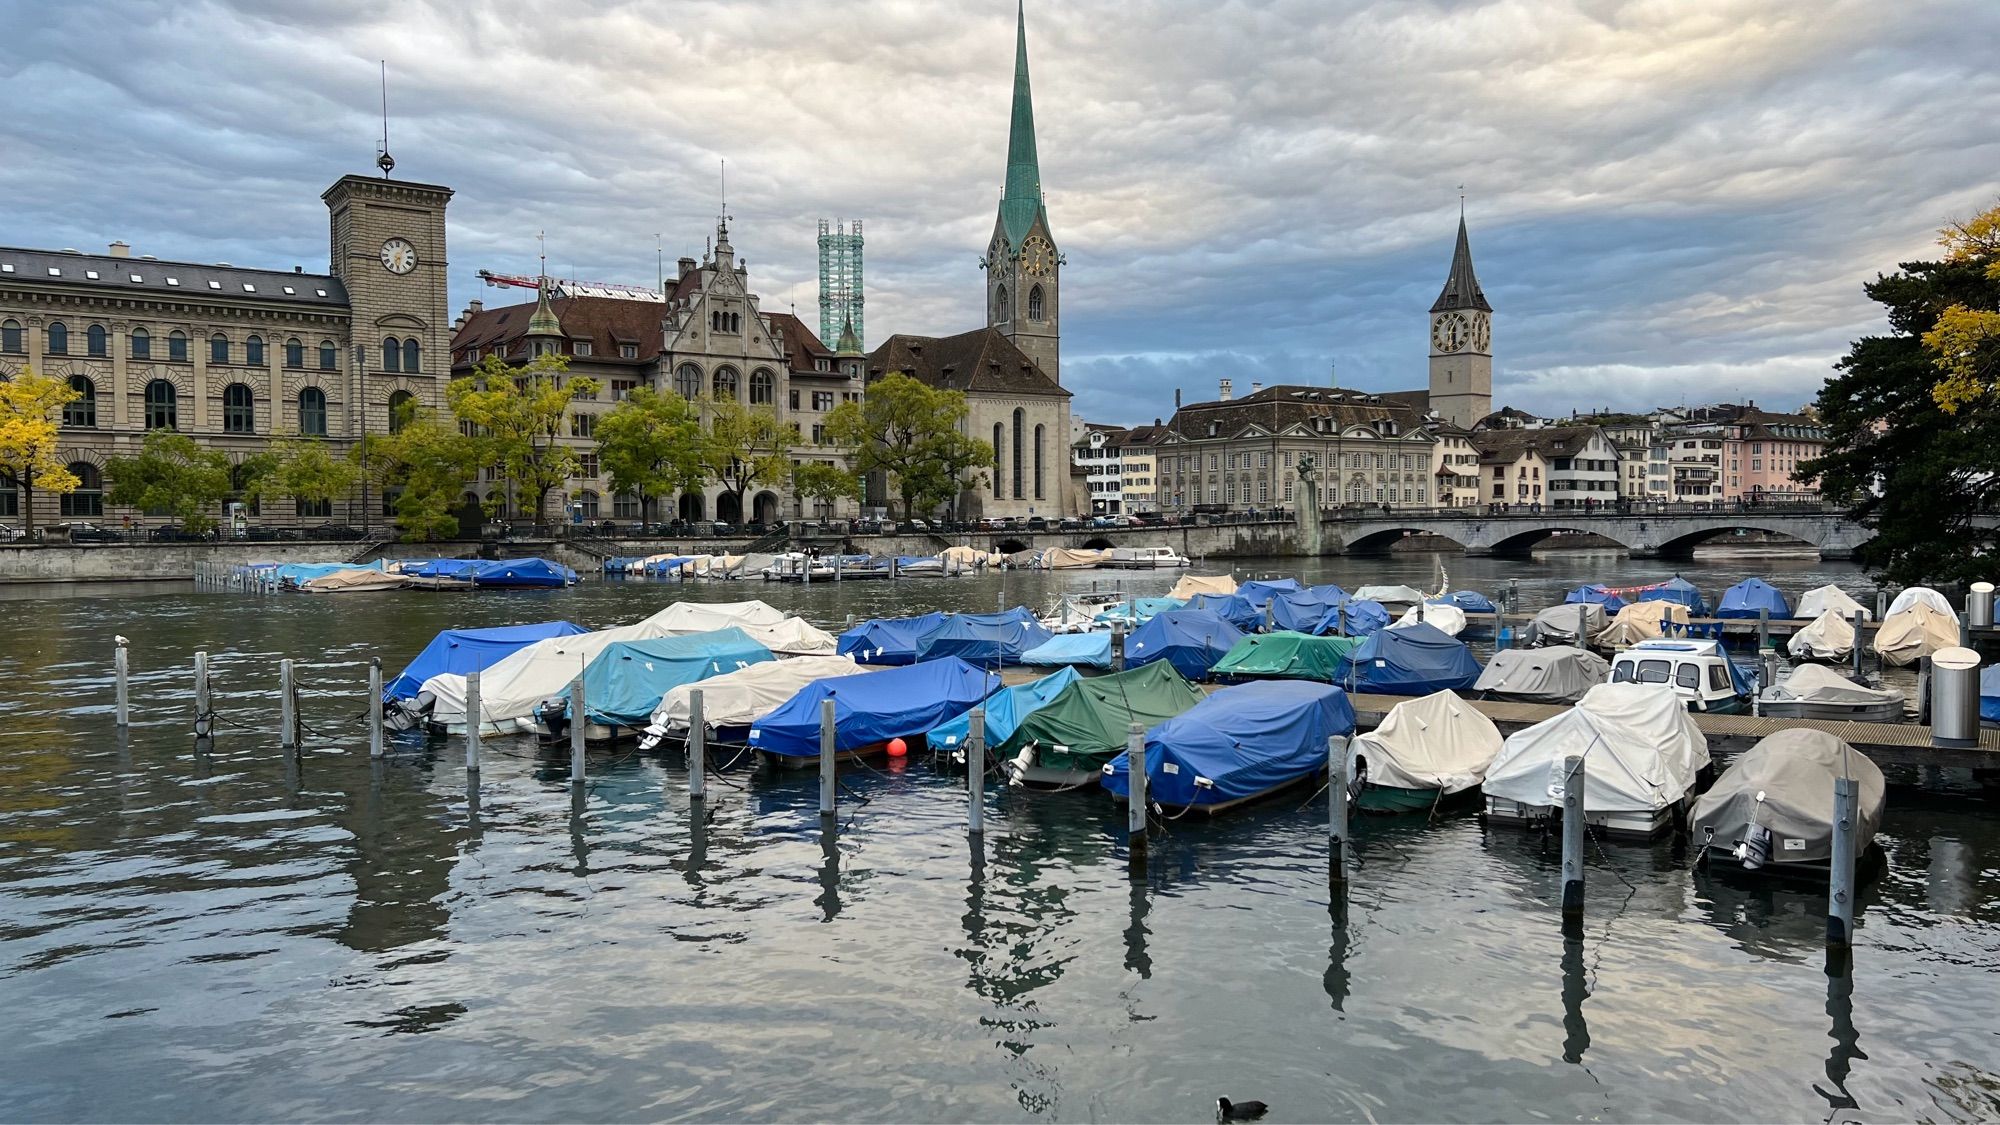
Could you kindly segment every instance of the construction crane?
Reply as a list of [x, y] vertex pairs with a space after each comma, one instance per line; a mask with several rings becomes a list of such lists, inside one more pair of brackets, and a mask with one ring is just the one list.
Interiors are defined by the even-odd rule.
[[484, 283], [491, 286], [530, 289], [538, 289], [547, 281], [552, 297], [600, 297], [665, 303], [665, 297], [660, 292], [644, 287], [602, 282], [586, 282], [567, 279], [545, 279], [529, 276], [501, 274], [481, 268], [477, 273]]

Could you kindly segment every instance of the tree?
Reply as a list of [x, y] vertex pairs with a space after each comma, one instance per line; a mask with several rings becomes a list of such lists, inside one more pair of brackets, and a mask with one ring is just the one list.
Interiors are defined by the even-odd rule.
[[477, 476], [482, 463], [479, 443], [450, 426], [436, 411], [420, 408], [411, 411], [395, 434], [368, 434], [349, 456], [366, 467], [367, 474], [385, 493], [396, 490], [395, 520], [405, 539], [418, 541], [453, 537], [459, 532], [458, 507], [463, 487]]
[[[1935, 323], [1922, 336], [1944, 378], [1934, 387], [1934, 396], [1946, 413], [1956, 413], [1965, 406], [1983, 401], [1990, 405], [2000, 391], [2000, 309], [1975, 298], [1971, 301], [1954, 300], [1937, 313]], [[1982, 271], [1987, 281], [2000, 281], [2000, 207], [1993, 207], [1968, 222], [1954, 222], [1939, 232], [1947, 264], [1974, 266]]]
[[150, 511], [164, 511], [175, 517], [186, 532], [200, 532], [212, 529], [216, 523], [215, 512], [232, 491], [229, 459], [220, 451], [202, 447], [191, 437], [173, 430], [159, 429], [148, 431], [138, 456], [111, 458], [105, 471], [112, 484], [106, 496], [114, 504]]
[[65, 380], [37, 374], [26, 368], [11, 379], [0, 381], [0, 473], [19, 483], [24, 491], [22, 510], [24, 530], [33, 530], [33, 496], [37, 484], [46, 492], [65, 494], [75, 490], [81, 483], [59, 458], [59, 413], [64, 405], [80, 396]]
[[852, 473], [833, 465], [808, 462], [794, 468], [792, 474], [792, 489], [795, 495], [805, 500], [829, 504], [844, 498], [858, 501], [861, 497], [860, 480]]
[[747, 407], [733, 400], [704, 400], [702, 405], [706, 418], [706, 429], [697, 451], [702, 470], [735, 497], [740, 520], [749, 518], [743, 503], [745, 493], [759, 484], [781, 482], [791, 469], [787, 453], [797, 438], [796, 428], [779, 420], [770, 406]]
[[1965, 255], [1952, 261], [1903, 263], [1898, 273], [1879, 277], [1864, 287], [1868, 295], [1885, 306], [1893, 334], [1858, 339], [1818, 396], [1818, 409], [1829, 436], [1822, 457], [1800, 465], [1796, 479], [1818, 481], [1823, 495], [1851, 502], [1853, 515], [1877, 533], [1857, 554], [1862, 563], [1902, 583], [1981, 579], [1997, 543], [1995, 528], [1977, 526], [1972, 517], [1991, 508], [2000, 492], [2000, 405], [1991, 393], [1939, 395], [1939, 355], [1927, 341], [1948, 309], [1993, 310], [2000, 307], [2000, 281], [1987, 261]]
[[836, 443], [851, 449], [855, 473], [885, 472], [902, 499], [905, 519], [917, 508], [951, 500], [968, 484], [967, 470], [992, 463], [994, 452], [990, 444], [968, 437], [959, 430], [969, 410], [963, 392], [935, 389], [901, 372], [891, 372], [870, 386], [864, 401], [843, 403], [828, 416], [826, 430]]
[[512, 367], [495, 355], [483, 360], [474, 375], [453, 380], [446, 389], [446, 400], [456, 418], [476, 425], [482, 462], [502, 468], [509, 480], [533, 498], [534, 520], [542, 522], [547, 495], [576, 474], [578, 463], [575, 452], [561, 442], [566, 415], [573, 398], [594, 396], [600, 388], [596, 380], [585, 377], [565, 378], [567, 358], [544, 353], [524, 367]]
[[616, 491], [634, 493], [648, 512], [652, 501], [700, 485], [703, 478], [699, 446], [703, 439], [698, 413], [685, 398], [673, 392], [658, 393], [641, 386], [597, 420], [596, 438], [602, 464]]
[[245, 494], [267, 503], [289, 498], [299, 501], [326, 502], [344, 495], [360, 477], [360, 469], [351, 462], [333, 455], [327, 442], [316, 438], [288, 436], [274, 439], [264, 453], [246, 459], [238, 469], [246, 477]]

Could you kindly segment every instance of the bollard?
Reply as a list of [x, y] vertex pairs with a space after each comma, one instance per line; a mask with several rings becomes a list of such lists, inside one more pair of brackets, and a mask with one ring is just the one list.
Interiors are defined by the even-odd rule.
[[1263, 631], [1268, 634], [1275, 630], [1275, 615], [1273, 603], [1267, 603], [1264, 610], [1263, 621]]
[[1579, 602], [1577, 606], [1578, 625], [1577, 634], [1577, 647], [1587, 651], [1590, 647], [1587, 631], [1587, 623], [1589, 602]]
[[[483, 712], [480, 695], [480, 673], [475, 671], [468, 674], [466, 682], [466, 728], [465, 767], [468, 774], [476, 775], [480, 768], [480, 759]], [[573, 715], [572, 724], [581, 722], [581, 715]]]
[[285, 749], [295, 748], [297, 744], [297, 707], [295, 669], [293, 660], [288, 658], [280, 662], [280, 728], [280, 746]]
[[384, 756], [384, 730], [382, 668], [380, 657], [373, 657], [370, 664], [368, 722], [370, 757], [378, 760]]
[[1771, 650], [1769, 627], [1769, 613], [1768, 608], [1759, 607], [1758, 618], [1757, 647], [1759, 652], [1765, 652]]
[[899, 557], [895, 555], [891, 555], [889, 559], [889, 577], [892, 581], [898, 579], [899, 575]]
[[[197, 651], [194, 655], [194, 672], [195, 714], [194, 731], [196, 739], [208, 739], [212, 733], [211, 700], [209, 679], [208, 656], [207, 651]], [[379, 682], [375, 686], [379, 696]]]
[[1933, 746], [1943, 748], [1977, 748], [1981, 732], [1979, 683], [1981, 659], [1975, 650], [1963, 647], [1939, 649], [1928, 660], [1930, 674], [1926, 686]]
[[569, 692], [571, 771], [571, 784], [582, 784], [586, 779], [586, 737], [584, 716], [585, 706], [584, 684], [580, 677], [572, 681]]
[[1518, 583], [1518, 579], [1509, 579], [1506, 599], [1507, 613], [1518, 613], [1520, 609]]
[[688, 788], [690, 798], [697, 801], [705, 798], [706, 748], [706, 738], [703, 693], [701, 689], [693, 689], [690, 694], [687, 749]]
[[1147, 781], [1144, 730], [1138, 723], [1129, 725], [1127, 754], [1128, 762], [1128, 863], [1130, 876], [1144, 879], [1147, 866]]
[[1763, 655], [1763, 678], [1759, 690], [1758, 696], [1776, 686], [1777, 675], [1778, 657], [1775, 650], [1764, 650]]
[[1876, 592], [1875, 611], [1874, 620], [1880, 622], [1886, 615], [1889, 598], [1887, 590], [1878, 588]]
[[1348, 738], [1334, 734], [1328, 738], [1327, 762], [1329, 779], [1328, 783], [1329, 889], [1336, 896], [1343, 890], [1347, 882], [1345, 855], [1348, 832], [1348, 782], [1346, 765]]
[[1562, 877], [1561, 910], [1566, 924], [1581, 921], [1584, 904], [1584, 845], [1586, 826], [1584, 802], [1585, 779], [1584, 758], [1572, 755], [1565, 758], [1565, 777], [1562, 794], [1563, 810], [1562, 839]]
[[115, 721], [119, 728], [129, 727], [129, 669], [127, 641], [120, 635], [116, 640], [114, 656], [115, 704]]
[[1967, 618], [1970, 626], [1975, 629], [1992, 629], [1994, 624], [1995, 585], [1989, 582], [1981, 581], [1970, 584], [1966, 607]]
[[1852, 613], [1851, 620], [1854, 636], [1852, 651], [1852, 663], [1854, 676], [1858, 679], [1862, 675], [1863, 663], [1863, 629], [1865, 610], [1857, 609]]
[[1830, 863], [1829, 903], [1827, 921], [1827, 945], [1838, 948], [1845, 947], [1852, 943], [1855, 897], [1856, 839], [1859, 785], [1853, 778], [1835, 778], [1833, 832]]
[[1005, 595], [1004, 590], [996, 591], [996, 613], [1005, 613]]
[[1113, 621], [1112, 628], [1111, 660], [1113, 673], [1122, 672], [1125, 668], [1125, 636], [1122, 623]]
[[1336, 605], [1336, 618], [1337, 628], [1336, 635], [1347, 636], [1346, 613], [1346, 600], [1344, 599]]
[[985, 711], [983, 707], [976, 707], [969, 713], [970, 724], [966, 748], [968, 801], [968, 831], [973, 834], [983, 834], [985, 759]]
[[836, 735], [835, 702], [829, 698], [821, 701], [820, 776], [819, 810], [823, 818], [832, 818], [835, 814], [835, 763]]

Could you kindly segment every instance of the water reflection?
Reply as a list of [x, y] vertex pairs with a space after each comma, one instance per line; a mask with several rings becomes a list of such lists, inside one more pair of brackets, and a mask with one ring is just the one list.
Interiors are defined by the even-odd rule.
[[840, 888], [840, 855], [837, 826], [833, 815], [823, 814], [821, 818], [820, 840], [822, 860], [819, 870], [820, 895], [814, 903], [822, 909], [822, 921], [831, 922], [841, 911]]
[[1328, 948], [1328, 965], [1323, 977], [1323, 987], [1333, 1010], [1344, 1012], [1352, 983], [1352, 975], [1347, 965], [1350, 937], [1344, 901], [1336, 901], [1332, 909], [1331, 937]]
[[1565, 937], [1560, 961], [1562, 981], [1561, 994], [1565, 1035], [1563, 1046], [1563, 1061], [1573, 1064], [1581, 1063], [1591, 1044], [1589, 1028], [1583, 1012], [1583, 1003], [1589, 996], [1583, 956], [1584, 944], [1581, 940]]
[[1844, 950], [1828, 952], [1825, 970], [1826, 982], [1826, 1012], [1831, 1024], [1828, 1035], [1832, 1042], [1825, 1064], [1827, 1086], [1813, 1085], [1814, 1091], [1827, 1101], [1830, 1111], [1825, 1120], [1831, 1122], [1841, 1119], [1843, 1111], [1856, 1110], [1860, 1105], [1847, 1088], [1854, 1061], [1869, 1058], [1859, 1047], [1859, 1034], [1853, 1023], [1853, 982], [1851, 954]]
[[1135, 879], [1131, 884], [1128, 894], [1128, 923], [1124, 931], [1125, 958], [1123, 966], [1143, 980], [1150, 980], [1152, 973], [1152, 961], [1148, 946], [1149, 930], [1145, 921], [1151, 910], [1150, 892], [1147, 882]]

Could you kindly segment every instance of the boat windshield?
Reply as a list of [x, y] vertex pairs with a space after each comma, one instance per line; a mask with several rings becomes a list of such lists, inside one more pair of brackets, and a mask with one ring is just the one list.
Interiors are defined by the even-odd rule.
[[1733, 685], [1726, 669], [1719, 664], [1709, 666], [1709, 686], [1714, 689], [1725, 691], [1733, 691]]
[[1699, 690], [1701, 686], [1701, 677], [1700, 666], [1693, 664], [1682, 664], [1676, 669], [1675, 680], [1677, 686], [1688, 689]]

